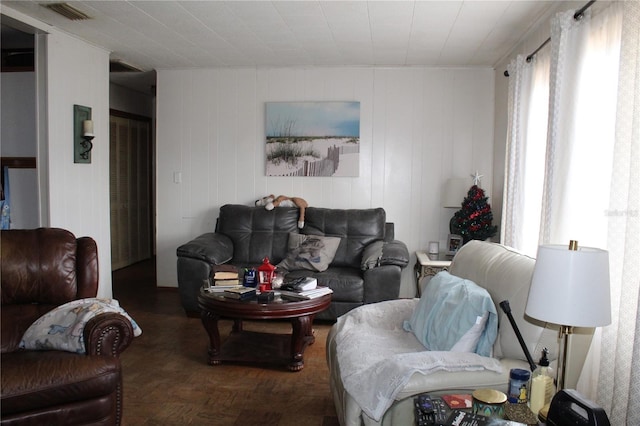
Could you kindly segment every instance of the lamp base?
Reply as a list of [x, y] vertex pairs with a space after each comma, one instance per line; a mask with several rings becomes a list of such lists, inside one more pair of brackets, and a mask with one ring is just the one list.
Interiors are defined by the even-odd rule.
[[560, 342], [560, 351], [558, 358], [558, 367], [556, 381], [557, 391], [564, 389], [566, 384], [569, 355], [569, 339], [574, 331], [574, 327], [570, 326], [560, 326], [559, 334]]

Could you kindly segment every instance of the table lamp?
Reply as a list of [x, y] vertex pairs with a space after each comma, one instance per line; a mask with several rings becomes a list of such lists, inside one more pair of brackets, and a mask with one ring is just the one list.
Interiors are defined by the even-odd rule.
[[577, 241], [571, 240], [569, 247], [560, 245], [545, 245], [539, 246], [525, 313], [534, 319], [559, 325], [560, 351], [558, 355], [557, 390], [561, 390], [565, 387], [569, 345], [569, 337], [573, 332], [573, 327], [596, 327], [610, 324], [611, 320], [609, 277], [609, 260], [607, 251], [588, 247], [578, 248]]
[[[470, 187], [468, 182], [468, 178], [449, 178], [446, 182], [442, 192], [441, 201], [442, 207], [447, 208], [453, 208], [460, 209], [463, 201]], [[453, 216], [450, 220], [449, 229], [451, 234], [455, 234], [452, 224], [454, 219]]]

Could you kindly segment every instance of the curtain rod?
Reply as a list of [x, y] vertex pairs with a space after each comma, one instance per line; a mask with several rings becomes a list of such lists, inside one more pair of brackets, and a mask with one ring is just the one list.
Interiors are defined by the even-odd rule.
[[[597, 0], [592, 0], [587, 3], [581, 8], [576, 11], [573, 16], [573, 20], [581, 20], [584, 16], [584, 12], [594, 4]], [[526, 58], [526, 62], [530, 62], [537, 53], [551, 41], [551, 38], [549, 37], [536, 49], [530, 54]], [[508, 69], [504, 71], [504, 76], [509, 77]]]

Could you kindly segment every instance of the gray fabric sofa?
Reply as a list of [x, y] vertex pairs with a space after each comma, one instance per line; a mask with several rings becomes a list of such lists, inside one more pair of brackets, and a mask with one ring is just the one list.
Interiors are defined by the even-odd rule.
[[258, 267], [266, 255], [275, 266], [287, 256], [289, 234], [323, 235], [341, 238], [335, 257], [327, 270], [320, 272], [305, 270], [290, 270], [286, 277], [314, 276], [319, 284], [333, 289], [333, 300], [329, 309], [317, 315], [318, 319], [333, 320], [357, 306], [398, 298], [402, 271], [409, 261], [409, 254], [405, 244], [394, 239], [394, 225], [386, 222], [386, 214], [383, 208], [363, 209], [332, 209], [308, 207], [305, 214], [305, 227], [298, 229], [298, 208], [279, 207], [269, 211], [262, 207], [228, 204], [221, 206], [215, 232], [204, 234], [177, 248], [177, 267], [179, 291], [183, 308], [189, 315], [198, 313], [197, 295], [204, 279], [211, 276], [213, 265], [230, 264], [239, 267]]

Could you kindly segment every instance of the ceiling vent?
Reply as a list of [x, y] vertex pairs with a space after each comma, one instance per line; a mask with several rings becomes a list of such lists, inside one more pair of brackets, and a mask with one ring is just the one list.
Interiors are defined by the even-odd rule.
[[113, 60], [115, 61], [110, 61], [110, 72], [142, 72], [142, 70], [134, 66], [124, 62], [120, 60]]
[[67, 3], [48, 3], [43, 6], [65, 17], [70, 20], [76, 21], [81, 20], [87, 20], [92, 18]]

